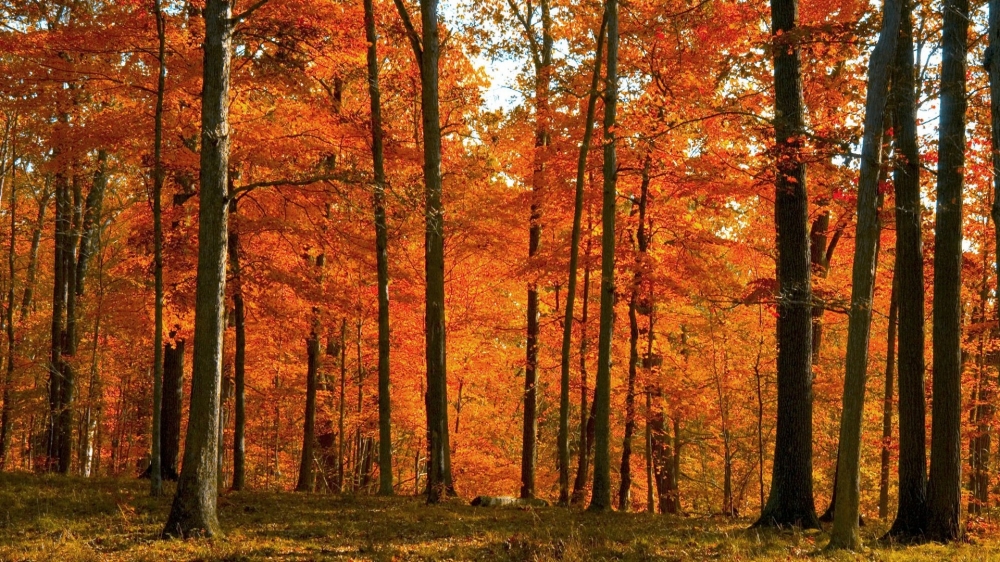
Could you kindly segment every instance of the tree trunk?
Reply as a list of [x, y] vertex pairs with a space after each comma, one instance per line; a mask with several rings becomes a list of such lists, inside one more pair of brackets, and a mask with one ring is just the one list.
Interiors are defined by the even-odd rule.
[[376, 239], [376, 250], [378, 297], [378, 377], [379, 433], [379, 470], [380, 476], [379, 495], [393, 495], [390, 366], [390, 335], [388, 286], [389, 282], [387, 245], [388, 233], [385, 204], [385, 179], [383, 145], [383, 129], [381, 113], [381, 100], [377, 51], [377, 34], [375, 24], [373, 0], [364, 0], [366, 38], [368, 42], [367, 67], [371, 113], [372, 147], [374, 178], [373, 202]]
[[221, 534], [216, 508], [218, 489], [217, 437], [222, 362], [223, 320], [227, 250], [229, 124], [228, 119], [229, 78], [233, 21], [230, 15], [230, 3], [225, 0], [207, 0], [204, 11], [205, 27], [200, 166], [199, 246], [196, 290], [192, 393], [183, 464], [176, 493], [163, 535], [187, 537], [196, 535], [217, 536]]
[[312, 492], [315, 482], [314, 463], [316, 404], [320, 349], [317, 329], [314, 329], [307, 342], [308, 358], [306, 403], [305, 412], [303, 445], [298, 480], [296, 487], [297, 492]]
[[[587, 371], [586, 358], [588, 341], [587, 332], [589, 307], [590, 273], [589, 262], [585, 262], [581, 327], [580, 345], [579, 356], [581, 380], [580, 411], [580, 435], [578, 465], [570, 502], [572, 505], [583, 503], [586, 495], [586, 487], [589, 477], [590, 455], [593, 445], [592, 437], [595, 429], [594, 408], [588, 408]], [[587, 250], [587, 258], [590, 253], [590, 240], [588, 237]]]
[[917, 139], [912, 17], [912, 0], [903, 0], [901, 28], [896, 54], [892, 96], [895, 103], [895, 140], [897, 156], [895, 160], [894, 177], [896, 196], [896, 273], [898, 281], [898, 352], [899, 418], [899, 500], [896, 516], [887, 536], [897, 541], [910, 542], [924, 539], [926, 527], [926, 482], [927, 474], [925, 432], [924, 291], [920, 180], [920, 158]]
[[892, 437], [893, 400], [896, 360], [895, 356], [896, 338], [896, 329], [898, 314], [898, 282], [895, 277], [898, 266], [898, 262], [894, 267], [893, 282], [891, 291], [888, 324], [887, 347], [885, 377], [885, 388], [883, 397], [882, 440], [880, 463], [879, 496], [879, 518], [884, 520], [888, 517], [890, 478], [890, 448]]
[[347, 322], [346, 317], [342, 320], [340, 334], [340, 374], [339, 397], [338, 445], [337, 485], [338, 492], [342, 493], [345, 488], [345, 462], [344, 455], [345, 443], [344, 438], [345, 432], [346, 366], [346, 328]]
[[15, 147], [11, 151], [10, 221], [10, 236], [8, 258], [8, 296], [5, 317], [7, 344], [7, 363], [3, 386], [2, 407], [0, 414], [0, 470], [6, 470], [10, 446], [10, 438], [12, 421], [11, 417], [13, 408], [12, 399], [12, 389], [14, 376], [16, 344], [13, 320], [13, 313], [15, 305], [15, 292], [17, 220], [17, 201], [16, 168], [17, 156]]
[[615, 237], [617, 165], [616, 158], [616, 112], [618, 97], [618, 0], [607, 0], [606, 7], [608, 24], [607, 33], [607, 72], [605, 85], [603, 191], [602, 218], [602, 256], [601, 295], [597, 374], [596, 378], [594, 404], [596, 422], [595, 445], [594, 478], [591, 502], [588, 510], [603, 511], [611, 508], [610, 454], [610, 416], [611, 352], [613, 330], [615, 295]]
[[[153, 392], [150, 475], [152, 496], [160, 496], [163, 492], [162, 438], [163, 368], [163, 323], [164, 301], [163, 272], [162, 193], [165, 174], [162, 164], [163, 109], [165, 90], [166, 68], [166, 54], [165, 17], [161, 8], [161, 0], [154, 0], [153, 9], [156, 22], [158, 45], [158, 73], [154, 127], [154, 183], [152, 197], [154, 236], [154, 331]], [[85, 267], [85, 254], [81, 253], [81, 267]]]
[[[178, 457], [180, 450], [181, 423], [183, 396], [184, 352], [185, 343], [184, 339], [175, 339], [173, 344], [165, 343], [163, 357], [163, 394], [160, 433], [162, 478], [175, 481], [178, 479]], [[174, 338], [175, 334], [171, 332], [170, 337]]]
[[835, 516], [829, 547], [856, 550], [862, 546], [859, 530], [861, 435], [867, 374], [870, 335], [880, 229], [878, 217], [880, 172], [883, 149], [883, 136], [890, 75], [899, 31], [901, 10], [898, 0], [884, 0], [883, 25], [877, 44], [869, 62], [869, 67], [861, 166], [858, 193], [857, 225], [852, 277], [852, 291], [848, 330], [848, 338], [837, 469]]
[[234, 311], [235, 337], [234, 364], [234, 393], [235, 397], [232, 489], [238, 491], [245, 488], [245, 466], [246, 462], [245, 443], [246, 410], [245, 391], [246, 355], [246, 319], [240, 256], [239, 221], [237, 201], [234, 197], [230, 203], [230, 216], [231, 222], [228, 234], [228, 260], [233, 286], [232, 296]]
[[777, 337], [778, 347], [777, 370], [778, 394], [776, 436], [770, 495], [755, 526], [798, 526], [806, 528], [819, 528], [812, 491], [812, 454], [811, 291], [806, 168], [801, 152], [805, 143], [801, 68], [797, 0], [771, 0], [772, 32], [775, 38], [774, 61], [775, 88], [776, 182], [775, 217], [777, 235], [779, 296], [778, 301]]
[[968, 0], [944, 0], [943, 11], [939, 144], [934, 251], [933, 320], [932, 338], [933, 354], [931, 456], [927, 495], [928, 514], [927, 533], [930, 539], [945, 542], [960, 537], [961, 469], [961, 273], [962, 251], [962, 193], [964, 184], [966, 132], [966, 65], [969, 6]]
[[42, 232], [45, 225], [45, 216], [48, 203], [55, 192], [50, 188], [48, 178], [43, 192], [38, 201], [38, 211], [33, 231], [29, 253], [29, 260], [20, 312], [20, 318], [22, 322], [28, 317], [29, 311], [33, 303], [33, 298], [38, 260], [38, 255]]
[[619, 511], [628, 511], [630, 502], [632, 438], [635, 431], [636, 418], [635, 411], [635, 394], [637, 371], [639, 359], [638, 347], [639, 331], [637, 312], [639, 295], [643, 282], [643, 269], [645, 265], [645, 254], [647, 250], [647, 237], [645, 225], [650, 178], [651, 156], [647, 154], [644, 162], [638, 207], [638, 223], [635, 237], [637, 254], [629, 300], [630, 349], [626, 398], [626, 407], [622, 457], [620, 466]]
[[[577, 286], [577, 277], [585, 187], [586, 166], [593, 133], [600, 80], [600, 72], [604, 38], [607, 21], [605, 12], [596, 40], [594, 64], [588, 101], [584, 133], [579, 152], [575, 188], [573, 225], [571, 239], [568, 287], [565, 308], [561, 354], [559, 453], [560, 465], [560, 505], [570, 503], [569, 480], [570, 451], [569, 446], [569, 390], [572, 332], [574, 321], [574, 309]], [[581, 459], [577, 474], [586, 462], [583, 458], [585, 449], [586, 387], [585, 379], [582, 387], [581, 412]], [[574, 497], [578, 488], [574, 484]], [[580, 486], [587, 482], [585, 477]]]

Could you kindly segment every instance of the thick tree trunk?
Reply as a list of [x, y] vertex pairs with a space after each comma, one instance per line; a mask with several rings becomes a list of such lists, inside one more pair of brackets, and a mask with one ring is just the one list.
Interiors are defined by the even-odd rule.
[[191, 403], [183, 463], [176, 493], [163, 535], [188, 537], [197, 535], [216, 536], [221, 534], [216, 508], [218, 489], [217, 458], [223, 331], [223, 319], [227, 256], [228, 182], [229, 125], [228, 112], [232, 28], [231, 5], [227, 0], [207, 0], [204, 11], [205, 27], [200, 168], [199, 245], [195, 307], [195, 325]]
[[368, 42], [367, 67], [371, 113], [372, 147], [374, 178], [373, 204], [376, 246], [378, 301], [378, 377], [379, 431], [379, 470], [380, 476], [379, 495], [393, 495], [390, 366], [390, 342], [388, 253], [388, 233], [385, 204], [385, 178], [383, 144], [383, 132], [377, 49], [378, 38], [375, 25], [373, 0], [364, 0], [366, 38]]
[[[154, 116], [154, 183], [152, 197], [154, 236], [154, 349], [153, 390], [150, 479], [151, 483], [151, 496], [162, 496], [163, 465], [162, 444], [163, 364], [163, 324], [164, 302], [163, 271], [162, 194], [165, 176], [162, 162], [163, 110], [165, 90], [166, 68], [166, 52], [165, 17], [161, 8], [161, 0], [154, 0], [153, 9], [156, 22], [158, 45], [158, 74], [156, 100]], [[82, 270], [85, 266], [86, 254], [81, 252], [80, 261]], [[82, 293], [83, 287], [82, 283], [79, 289]]]
[[883, 150], [883, 136], [890, 75], [899, 33], [901, 11], [899, 0], [885, 0], [883, 12], [883, 26], [869, 64], [863, 143], [858, 195], [857, 223], [852, 278], [852, 291], [848, 330], [848, 338], [837, 467], [835, 516], [829, 548], [858, 550], [862, 545], [859, 531], [861, 435], [867, 373], [872, 310], [873, 306], [879, 233], [879, 180]]
[[307, 369], [307, 385], [303, 445], [296, 492], [313, 492], [315, 481], [314, 461], [315, 451], [315, 427], [317, 387], [320, 351], [318, 332], [315, 328], [307, 341], [308, 360]]
[[[566, 300], [561, 353], [560, 408], [560, 426], [558, 439], [560, 466], [560, 505], [570, 503], [569, 476], [570, 451], [569, 446], [569, 400], [570, 368], [575, 301], [577, 288], [577, 278], [585, 188], [586, 165], [593, 134], [600, 79], [604, 37], [607, 21], [605, 13], [596, 38], [595, 56], [586, 116], [584, 133], [579, 152], [575, 188], [573, 225], [571, 239], [568, 287]], [[581, 459], [577, 474], [586, 462], [584, 455], [585, 450], [586, 384], [584, 375], [581, 403]], [[579, 487], [585, 486], [585, 477]], [[586, 297], [584, 297], [584, 310], [586, 310]], [[574, 497], [578, 488], [574, 484]]]
[[888, 517], [890, 478], [891, 446], [892, 432], [894, 382], [896, 362], [895, 352], [896, 346], [896, 330], [898, 314], [898, 283], [896, 279], [896, 274], [898, 263], [894, 267], [893, 282], [891, 291], [888, 324], [887, 347], [883, 404], [882, 431], [880, 464], [879, 493], [879, 518], [884, 520]]
[[928, 514], [927, 533], [930, 539], [946, 542], [960, 537], [961, 488], [961, 279], [962, 257], [962, 194], [964, 182], [966, 135], [966, 57], [968, 49], [969, 0], [945, 0], [943, 6], [942, 49], [939, 142], [934, 252], [933, 321], [932, 335], [933, 353], [931, 456], [927, 495]]
[[[173, 344], [165, 343], [163, 357], [163, 394], [160, 433], [162, 478], [175, 481], [178, 479], [178, 457], [180, 450], [181, 422], [183, 397], [184, 352], [185, 341], [181, 339], [176, 339]], [[172, 331], [171, 338], [175, 337]]]
[[755, 526], [798, 526], [806, 528], [819, 528], [814, 506], [812, 483], [812, 426], [811, 315], [812, 302], [808, 222], [808, 199], [806, 187], [806, 169], [801, 152], [805, 143], [797, 0], [771, 0], [772, 30], [775, 46], [774, 64], [775, 86], [776, 184], [775, 217], [778, 253], [777, 381], [778, 385], [777, 424], [770, 496]]
[[594, 473], [594, 482], [589, 510], [600, 511], [611, 509], [610, 452], [610, 421], [611, 349], [613, 333], [615, 294], [615, 237], [617, 167], [616, 154], [616, 113], [618, 98], [618, 0], [607, 0], [606, 7], [608, 24], [607, 33], [607, 73], [605, 83], [604, 145], [603, 180], [601, 297], [597, 371], [594, 402], [596, 423]]
[[898, 303], [899, 467], [899, 499], [896, 517], [886, 537], [901, 542], [924, 540], [927, 510], [926, 485], [927, 473], [926, 454], [924, 330], [924, 286], [921, 220], [920, 161], [917, 139], [912, 17], [912, 0], [903, 0], [900, 36], [896, 51], [892, 97], [895, 103], [895, 147], [898, 155], [895, 159], [894, 176], [896, 207], [896, 274], [898, 281]]

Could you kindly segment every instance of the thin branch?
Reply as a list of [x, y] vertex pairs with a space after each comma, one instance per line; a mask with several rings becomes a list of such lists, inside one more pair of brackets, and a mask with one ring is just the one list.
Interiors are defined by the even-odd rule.
[[285, 179], [257, 182], [244, 185], [234, 189], [230, 195], [230, 197], [240, 196], [253, 190], [266, 187], [287, 186], [303, 186], [321, 182], [338, 181], [345, 183], [362, 183], [366, 179], [363, 174], [355, 172], [342, 172], [344, 173], [327, 174], [297, 179]]
[[230, 25], [235, 26], [239, 24], [251, 16], [256, 11], [268, 3], [271, 0], [259, 0], [244, 11], [236, 16], [230, 19]]
[[416, 31], [410, 18], [407, 10], [402, 0], [393, 0], [401, 19], [408, 38], [418, 63], [421, 69], [423, 68], [423, 55], [420, 36]]

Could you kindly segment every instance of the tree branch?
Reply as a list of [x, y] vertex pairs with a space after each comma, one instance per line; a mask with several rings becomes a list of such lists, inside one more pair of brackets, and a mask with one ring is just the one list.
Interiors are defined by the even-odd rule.
[[422, 63], [423, 57], [420, 36], [416, 31], [410, 18], [407, 10], [402, 0], [393, 0], [395, 6], [401, 18], [405, 30], [416, 58], [419, 68], [424, 68]]
[[230, 19], [230, 24], [233, 26], [237, 25], [251, 16], [256, 11], [269, 2], [271, 0], [259, 0], [248, 8], [236, 16]]

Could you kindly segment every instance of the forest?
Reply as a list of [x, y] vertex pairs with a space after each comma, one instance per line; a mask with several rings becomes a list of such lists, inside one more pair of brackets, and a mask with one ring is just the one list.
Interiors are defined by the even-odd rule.
[[1000, 0], [478, 0], [0, 0], [0, 507], [0, 560], [488, 559], [772, 559], [812, 554], [885, 559], [999, 559], [1000, 447], [994, 444], [1000, 374]]

